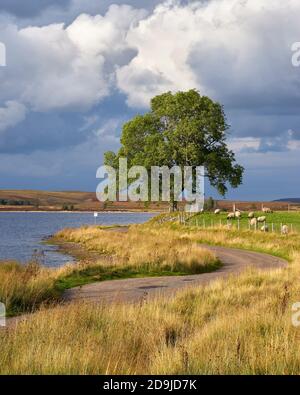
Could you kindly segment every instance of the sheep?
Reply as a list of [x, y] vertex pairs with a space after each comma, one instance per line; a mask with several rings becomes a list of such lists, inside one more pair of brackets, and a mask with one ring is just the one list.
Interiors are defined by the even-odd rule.
[[289, 229], [287, 225], [283, 225], [281, 228], [281, 233], [285, 235], [287, 235], [289, 233]]
[[257, 218], [257, 222], [262, 223], [266, 221], [266, 216], [262, 216]]
[[249, 212], [248, 217], [249, 218], [254, 218], [255, 217], [255, 213], [253, 212]]
[[216, 209], [214, 212], [214, 214], [218, 215], [219, 213], [220, 215], [221, 211], [220, 209]]
[[250, 227], [255, 226], [256, 228], [257, 224], [257, 219], [256, 218], [252, 218], [250, 221]]
[[272, 213], [272, 212], [271, 208], [264, 207], [262, 210], [264, 213]]
[[234, 212], [230, 212], [227, 216], [227, 219], [234, 219], [235, 217], [235, 213]]
[[237, 211], [234, 213], [235, 217], [236, 218], [241, 218], [241, 212]]
[[261, 231], [264, 232], [268, 232], [269, 231], [269, 227], [266, 223], [266, 225], [264, 225], [261, 227]]

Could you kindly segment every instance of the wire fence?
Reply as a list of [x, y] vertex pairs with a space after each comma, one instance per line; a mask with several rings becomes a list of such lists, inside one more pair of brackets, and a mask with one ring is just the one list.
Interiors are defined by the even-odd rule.
[[212, 218], [208, 218], [203, 215], [198, 215], [187, 213], [180, 213], [170, 219], [170, 221], [176, 221], [186, 226], [192, 226], [204, 229], [221, 228], [244, 231], [246, 230], [283, 234], [300, 233], [300, 223], [284, 222], [272, 222], [267, 220], [261, 222], [257, 222], [251, 225], [250, 220], [247, 218], [238, 219], [240, 218], [230, 219], [218, 218], [214, 219]]

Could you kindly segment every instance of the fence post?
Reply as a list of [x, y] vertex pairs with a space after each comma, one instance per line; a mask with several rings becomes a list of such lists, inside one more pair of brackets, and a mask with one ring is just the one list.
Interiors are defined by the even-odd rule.
[[238, 232], [240, 229], [240, 219], [238, 217]]

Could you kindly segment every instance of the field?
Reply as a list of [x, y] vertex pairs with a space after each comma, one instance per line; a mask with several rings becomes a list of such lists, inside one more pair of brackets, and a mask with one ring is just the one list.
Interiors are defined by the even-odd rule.
[[[249, 224], [248, 213], [243, 213], [239, 222], [237, 219], [231, 220], [227, 220], [228, 213], [224, 212], [217, 215], [213, 213], [205, 213], [196, 215], [191, 218], [186, 217], [186, 224], [196, 226], [201, 228], [205, 228], [225, 226], [231, 226], [236, 229], [240, 228], [241, 230], [245, 230], [249, 229]], [[266, 223], [268, 226], [270, 232], [274, 231], [280, 234], [282, 225], [288, 225], [290, 232], [300, 232], [300, 212], [294, 212], [280, 211], [267, 214], [259, 211], [255, 212], [256, 217], [263, 216], [267, 217]], [[264, 224], [259, 224], [258, 229], [260, 229]]]
[[16, 262], [7, 262], [0, 264], [0, 299], [6, 306], [9, 316], [24, 312], [30, 312], [37, 309], [43, 304], [51, 304], [59, 302], [62, 294], [65, 289], [97, 281], [104, 281], [110, 279], [155, 276], [168, 276], [203, 273], [213, 271], [220, 267], [220, 263], [216, 258], [214, 254], [188, 239], [181, 239], [179, 234], [169, 229], [162, 230], [153, 228], [133, 226], [128, 232], [124, 232], [104, 230], [99, 227], [95, 226], [78, 229], [67, 229], [58, 233], [53, 241], [82, 245], [85, 252], [78, 263], [64, 266], [58, 269], [48, 269], [41, 266], [35, 261], [30, 262], [26, 265], [21, 265]]
[[[195, 287], [179, 292], [173, 300], [161, 298], [136, 305], [120, 304], [106, 306], [81, 303], [43, 308], [26, 321], [7, 331], [0, 332], [0, 373], [119, 374], [300, 374], [299, 331], [291, 323], [292, 305], [300, 300], [300, 236], [297, 232], [287, 237], [279, 234], [231, 230], [224, 228], [205, 229], [168, 222], [159, 225], [163, 217], [159, 217], [150, 224], [137, 226], [137, 230], [147, 233], [151, 228], [156, 235], [167, 233], [175, 240], [187, 240], [191, 243], [207, 243], [258, 250], [286, 257], [290, 262], [288, 268], [264, 272], [252, 270], [225, 280], [219, 280], [206, 287]], [[83, 244], [92, 249], [102, 249], [105, 243], [89, 228], [78, 231], [66, 231], [60, 236]], [[114, 249], [120, 241], [114, 240], [107, 248]]]
[[169, 204], [165, 203], [156, 203], [146, 204], [143, 202], [112, 202], [102, 203], [98, 201], [95, 192], [65, 191], [57, 191], [17, 190], [0, 190], [0, 211], [63, 211], [120, 211], [157, 211], [166, 210]]
[[[50, 191], [28, 190], [0, 190], [0, 211], [84, 211], [143, 211], [168, 212], [169, 208], [168, 202], [133, 202], [129, 201], [125, 202], [108, 202], [102, 203], [97, 200], [95, 192], [69, 191]], [[216, 207], [228, 210], [232, 210], [233, 203], [236, 203], [238, 208], [242, 210], [248, 210], [252, 211], [261, 209], [262, 204], [275, 210], [286, 210], [289, 208], [292, 210], [299, 210], [300, 203], [274, 202], [234, 202], [227, 200], [221, 200], [215, 202]], [[179, 202], [179, 208], [183, 209], [185, 202]]]

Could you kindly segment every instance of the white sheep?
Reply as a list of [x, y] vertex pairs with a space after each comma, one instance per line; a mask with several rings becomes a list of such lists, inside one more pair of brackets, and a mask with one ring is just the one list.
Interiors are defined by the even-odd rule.
[[257, 218], [257, 222], [262, 223], [266, 221], [266, 216], [262, 216]]
[[214, 214], [218, 215], [219, 213], [220, 215], [221, 211], [220, 209], [216, 209], [214, 212]]
[[271, 208], [264, 207], [262, 210], [264, 213], [272, 213], [272, 212]]
[[266, 225], [264, 225], [261, 227], [261, 231], [264, 232], [268, 232], [269, 231], [269, 227], [266, 223]]
[[233, 214], [235, 214], [235, 218], [241, 218], [241, 214], [242, 216], [241, 212], [237, 211]]
[[255, 213], [253, 212], [249, 212], [248, 217], [249, 218], [254, 218], [255, 217]]
[[281, 228], [281, 233], [285, 235], [287, 235], [289, 233], [289, 229], [287, 225], [283, 225]]
[[257, 219], [256, 218], [252, 218], [250, 221], [250, 225], [251, 227], [254, 226], [256, 227], [257, 225]]
[[235, 213], [234, 212], [230, 212], [227, 216], [227, 219], [234, 219], [235, 217]]

